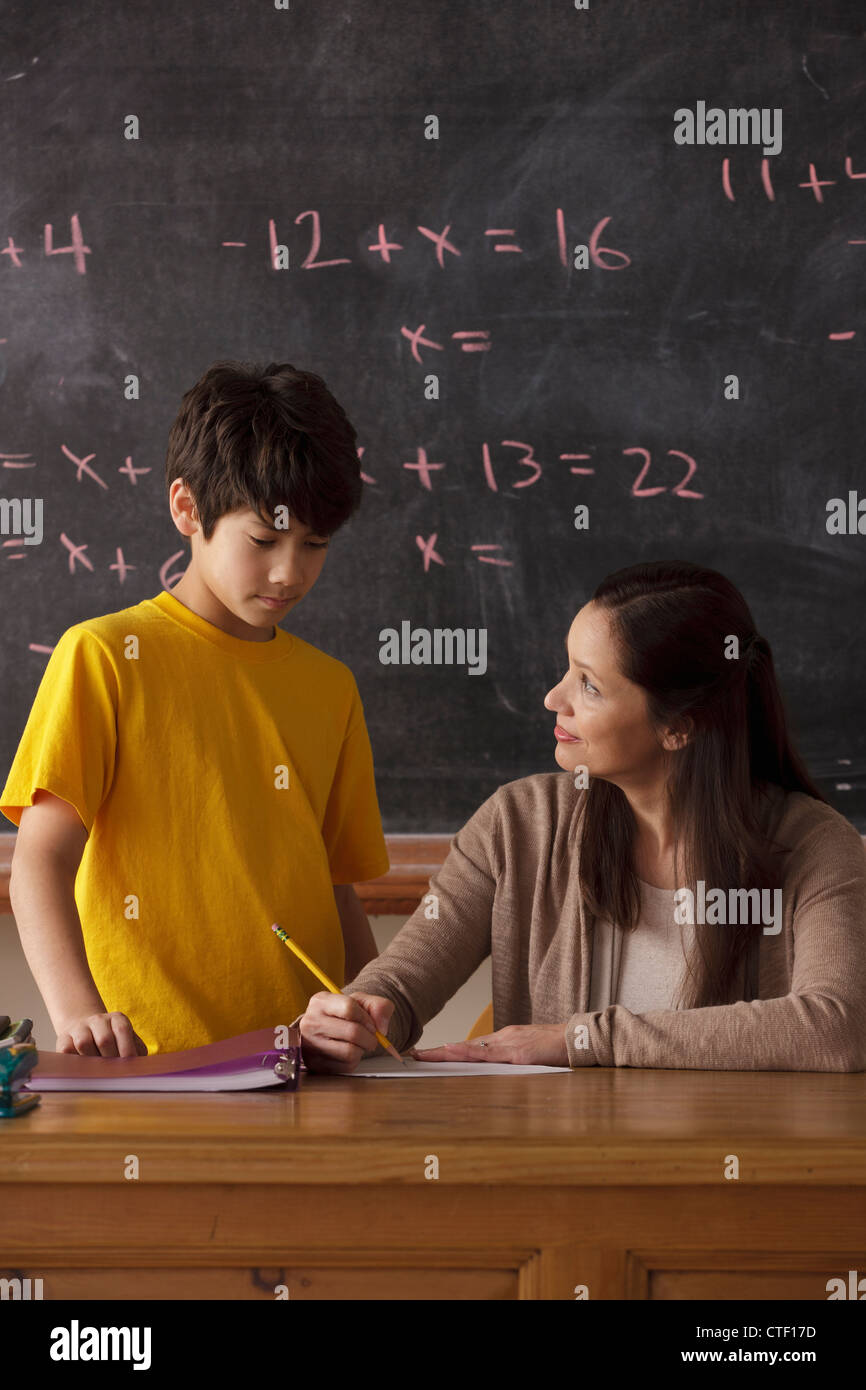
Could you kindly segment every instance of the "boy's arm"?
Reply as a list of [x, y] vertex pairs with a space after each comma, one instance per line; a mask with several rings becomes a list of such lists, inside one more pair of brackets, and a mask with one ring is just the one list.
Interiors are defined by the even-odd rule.
[[353, 980], [365, 965], [378, 956], [379, 952], [365, 912], [352, 884], [332, 886], [340, 918], [345, 948], [345, 970], [347, 982]]
[[22, 811], [10, 876], [9, 896], [25, 956], [57, 1034], [64, 1033], [64, 1020], [106, 1011], [89, 969], [74, 893], [75, 877], [88, 834], [76, 811], [69, 803], [41, 789], [33, 793], [33, 804]]

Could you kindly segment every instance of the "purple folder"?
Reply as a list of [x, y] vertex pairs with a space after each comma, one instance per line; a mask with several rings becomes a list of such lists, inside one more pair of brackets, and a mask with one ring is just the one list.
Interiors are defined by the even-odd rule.
[[297, 1089], [301, 1070], [300, 1032], [298, 1026], [287, 1028], [288, 1045], [277, 1049], [274, 1044], [275, 1028], [265, 1028], [196, 1048], [129, 1059], [84, 1056], [38, 1050], [39, 1059], [23, 1091], [211, 1091], [256, 1089], [277, 1086], [283, 1089]]

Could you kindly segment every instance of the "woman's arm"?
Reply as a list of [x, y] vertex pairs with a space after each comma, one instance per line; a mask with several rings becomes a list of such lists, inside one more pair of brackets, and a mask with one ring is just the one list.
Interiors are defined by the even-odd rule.
[[494, 793], [451, 840], [448, 855], [440, 870], [430, 877], [429, 891], [383, 953], [370, 962], [341, 991], [345, 994], [360, 992], [387, 997], [396, 1007], [387, 1034], [400, 1052], [413, 1045], [419, 1039], [425, 1023], [436, 1015], [490, 953], [492, 908], [498, 874], [497, 836], [499, 832], [498, 793]]
[[845, 1072], [866, 1070], [866, 855], [858, 832], [841, 820], [813, 828], [792, 850], [783, 887], [783, 907], [789, 894], [793, 907], [794, 956], [790, 992], [782, 997], [684, 1011], [658, 1010], [636, 1015], [617, 1004], [595, 1013], [574, 1014], [568, 1023], [566, 1037], [571, 1067], [592, 1065], [713, 1070], [775, 1070]]

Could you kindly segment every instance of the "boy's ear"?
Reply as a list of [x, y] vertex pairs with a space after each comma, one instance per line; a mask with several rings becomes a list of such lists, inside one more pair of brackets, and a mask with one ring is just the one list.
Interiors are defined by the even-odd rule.
[[170, 489], [170, 506], [174, 523], [182, 535], [190, 538], [200, 528], [200, 520], [194, 500], [186, 486], [181, 480], [175, 480]]

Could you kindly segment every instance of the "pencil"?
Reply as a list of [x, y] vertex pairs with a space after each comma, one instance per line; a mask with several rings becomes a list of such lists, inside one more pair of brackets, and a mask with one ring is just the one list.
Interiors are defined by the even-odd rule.
[[[322, 983], [328, 990], [337, 995], [342, 992], [312, 960], [300, 946], [296, 943], [276, 924], [272, 924], [272, 929], [282, 942], [293, 951]], [[375, 1035], [379, 1044], [383, 1047], [405, 1067], [406, 1063], [391, 1043], [378, 1029], [374, 1028]]]

